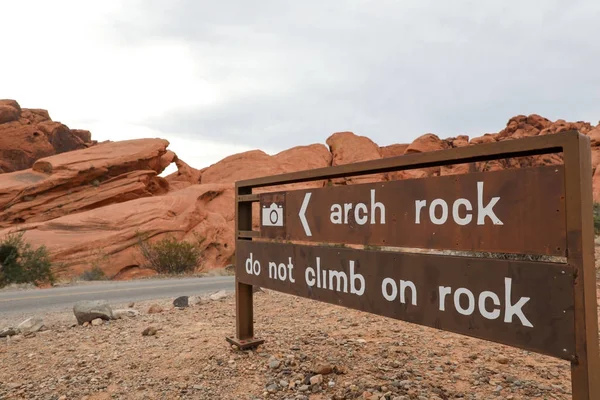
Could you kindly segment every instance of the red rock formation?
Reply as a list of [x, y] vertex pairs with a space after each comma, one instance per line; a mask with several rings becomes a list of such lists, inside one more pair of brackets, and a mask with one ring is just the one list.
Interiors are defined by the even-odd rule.
[[105, 143], [85, 149], [70, 152], [41, 159], [35, 162], [32, 169], [0, 175], [0, 228], [27, 222], [39, 222], [82, 211], [139, 198], [167, 193], [169, 187], [168, 182], [163, 178], [157, 176], [165, 167], [164, 158], [167, 154], [168, 141], [160, 139], [140, 139], [127, 141]]
[[[454, 148], [577, 129], [591, 138], [594, 179], [594, 199], [600, 200], [600, 125], [595, 127], [585, 122], [570, 123], [560, 120], [553, 122], [537, 115], [519, 116], [510, 119], [502, 131], [472, 138], [460, 136], [444, 139], [430, 133], [418, 137], [411, 143], [380, 147], [368, 138], [348, 132], [338, 132], [328, 138], [325, 145], [298, 146], [271, 156], [259, 150], [235, 154], [201, 170], [191, 167], [166, 148], [169, 142], [159, 139], [147, 139], [96, 144], [88, 148], [92, 136], [88, 131], [70, 130], [60, 123], [52, 122], [45, 110], [22, 109], [14, 101], [0, 101], [0, 168], [5, 172], [21, 169], [25, 170], [0, 175], [0, 230], [0, 237], [10, 230], [24, 230], [26, 239], [35, 244], [44, 244], [49, 248], [54, 260], [65, 265], [69, 276], [77, 275], [94, 264], [100, 265], [109, 276], [119, 279], [146, 276], [154, 272], [141, 268], [143, 262], [137, 244], [139, 232], [149, 235], [153, 241], [172, 233], [182, 240], [202, 239], [203, 256], [207, 267], [221, 267], [231, 262], [234, 249], [234, 181], [371, 160]], [[327, 184], [350, 184], [397, 179], [405, 179], [561, 163], [560, 155], [547, 155], [516, 159], [439, 167], [335, 180], [331, 182], [320, 181], [255, 189], [254, 193], [305, 188], [320, 188]], [[164, 178], [158, 176], [170, 163], [175, 163], [178, 171]], [[254, 203], [253, 226], [258, 227], [259, 209]], [[102, 249], [104, 263], [98, 264], [98, 249]], [[82, 149], [50, 156], [78, 146]]]
[[[289, 173], [308, 169], [323, 168], [331, 165], [332, 156], [324, 145], [317, 144], [306, 146], [298, 146], [281, 152], [271, 156], [259, 150], [248, 151], [230, 156], [209, 167], [202, 171], [201, 184], [216, 183], [234, 183], [239, 180]], [[322, 187], [325, 183], [321, 181], [306, 184], [301, 187]], [[270, 188], [269, 191], [284, 190], [284, 186], [277, 188]]]
[[[196, 185], [162, 196], [146, 197], [119, 204], [113, 204], [84, 212], [67, 215], [45, 222], [19, 225], [18, 230], [24, 231], [26, 240], [36, 246], [45, 245], [49, 250], [54, 260], [64, 266], [66, 276], [77, 276], [94, 264], [99, 265], [110, 278], [123, 271], [130, 275], [136, 274], [134, 270], [145, 263], [137, 247], [139, 234], [146, 235], [152, 240], [157, 240], [169, 233], [181, 239], [195, 234], [204, 239], [201, 244], [205, 264], [210, 267], [227, 265], [230, 261], [234, 250], [233, 239], [233, 191], [230, 185], [208, 184]], [[16, 229], [6, 229], [0, 232], [1, 237]]]
[[47, 111], [35, 109], [21, 109], [20, 105], [14, 100], [0, 100], [0, 173], [12, 172], [30, 168], [37, 159], [48, 156], [78, 149], [82, 149], [92, 145], [91, 134], [87, 131], [72, 131], [65, 125], [51, 120]]
[[386, 158], [399, 156], [404, 155], [407, 148], [408, 148], [409, 144], [393, 144], [388, 146], [380, 147], [380, 151], [382, 158]]
[[201, 180], [202, 172], [198, 170], [191, 167], [182, 160], [176, 157], [175, 157], [174, 161], [177, 167], [177, 171], [169, 175], [165, 178], [169, 183], [172, 190], [179, 190], [194, 184], [199, 184]]
[[20, 105], [16, 101], [12, 100], [0, 100], [0, 124], [2, 124], [18, 120], [20, 116], [21, 112]]
[[[351, 132], [338, 132], [330, 136], [326, 141], [329, 147], [333, 157], [332, 162], [332, 166], [342, 165], [382, 158], [382, 153], [378, 145], [368, 138], [364, 136], [358, 136]], [[336, 179], [332, 180], [333, 184], [352, 184], [374, 182], [380, 181], [386, 179], [385, 175], [379, 174]]]

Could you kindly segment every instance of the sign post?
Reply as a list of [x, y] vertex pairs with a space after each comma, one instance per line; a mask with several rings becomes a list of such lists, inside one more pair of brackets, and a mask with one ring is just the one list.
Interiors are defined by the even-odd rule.
[[[403, 156], [236, 182], [236, 336], [226, 340], [242, 348], [253, 348], [265, 341], [254, 337], [252, 287], [259, 286], [294, 295], [524, 349], [569, 361], [572, 366], [573, 399], [600, 399], [600, 364], [593, 233], [591, 152], [589, 138], [576, 132], [558, 134]], [[262, 187], [410, 169], [557, 153], [562, 154], [564, 164], [406, 180], [255, 194], [252, 189]], [[252, 231], [252, 205], [259, 202], [260, 231]], [[409, 248], [436, 250], [438, 254], [417, 253]], [[345, 245], [363, 245], [365, 249], [349, 248]]]

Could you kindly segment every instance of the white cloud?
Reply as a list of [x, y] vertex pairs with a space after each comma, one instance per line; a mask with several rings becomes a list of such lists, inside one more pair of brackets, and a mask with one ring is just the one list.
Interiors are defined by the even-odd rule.
[[293, 2], [281, 0], [267, 0], [257, 3], [234, 0], [215, 2], [196, 0], [105, 0], [98, 2], [75, 0], [22, 0], [3, 3], [0, 36], [3, 40], [0, 68], [0, 97], [17, 99], [24, 107], [47, 108], [53, 118], [75, 128], [90, 129], [94, 138], [118, 140], [132, 134], [164, 137], [172, 142], [171, 148], [197, 169], [241, 149], [268, 148], [272, 153], [296, 145], [322, 142], [334, 131], [351, 130], [370, 137], [381, 144], [407, 142], [426, 131], [448, 136], [464, 133], [474, 136], [501, 129], [509, 117], [518, 114], [538, 113], [552, 119], [597, 121], [600, 104], [597, 41], [600, 31], [597, 21], [600, 1], [575, 0], [567, 6], [561, 1], [444, 2], [425, 0], [367, 2], [363, 0]]

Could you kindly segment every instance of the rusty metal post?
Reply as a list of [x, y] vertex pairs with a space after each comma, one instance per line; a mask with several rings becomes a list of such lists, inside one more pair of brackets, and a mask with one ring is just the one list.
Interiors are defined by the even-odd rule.
[[594, 244], [592, 177], [591, 150], [589, 137], [578, 134], [571, 137], [564, 147], [565, 182], [566, 186], [567, 248], [568, 264], [573, 267], [575, 275], [575, 339], [576, 359], [571, 362], [572, 395], [574, 400], [587, 400], [600, 399], [600, 359], [598, 341], [598, 325]]
[[[236, 297], [236, 338], [227, 337], [226, 340], [242, 349], [252, 348], [264, 343], [264, 340], [254, 338], [253, 297], [253, 289], [252, 285], [245, 284], [239, 281], [237, 271], [242, 266], [239, 266], [239, 261], [236, 257], [235, 299]], [[236, 224], [235, 229], [235, 241], [240, 240], [251, 240], [251, 238], [240, 238], [239, 231], [252, 231], [252, 202], [246, 201], [240, 201], [240, 196], [251, 194], [252, 189], [248, 187], [241, 187], [236, 184], [235, 195]]]

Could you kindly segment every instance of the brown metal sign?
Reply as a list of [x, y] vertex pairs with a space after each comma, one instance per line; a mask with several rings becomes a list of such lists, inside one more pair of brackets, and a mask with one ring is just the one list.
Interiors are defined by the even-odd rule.
[[[521, 348], [571, 361], [572, 397], [577, 400], [600, 400], [600, 363], [594, 246], [591, 146], [590, 138], [575, 131], [381, 159], [236, 182], [236, 335], [226, 339], [241, 348], [255, 347], [265, 341], [254, 336], [253, 286], [260, 286], [278, 291]], [[268, 187], [408, 170], [523, 157], [536, 157], [548, 154], [560, 154], [564, 164], [558, 165], [407, 180], [256, 194], [253, 189]], [[417, 248], [563, 256], [554, 262], [511, 261], [490, 256], [480, 258], [408, 253], [406, 248]], [[367, 251], [323, 245], [341, 243], [375, 246]], [[253, 205], [259, 203], [260, 231], [253, 231]], [[376, 246], [404, 248], [402, 252], [383, 251]], [[303, 243], [278, 243], [283, 240]]]
[[410, 322], [505, 344], [569, 360], [574, 358], [573, 270], [563, 264], [498, 260], [346, 249], [327, 247], [245, 241], [239, 240], [236, 251], [236, 276], [240, 282]]
[[261, 194], [261, 237], [273, 239], [362, 244], [402, 247], [539, 254], [562, 256], [566, 255], [566, 241], [564, 187], [564, 168], [560, 165], [407, 180]]

